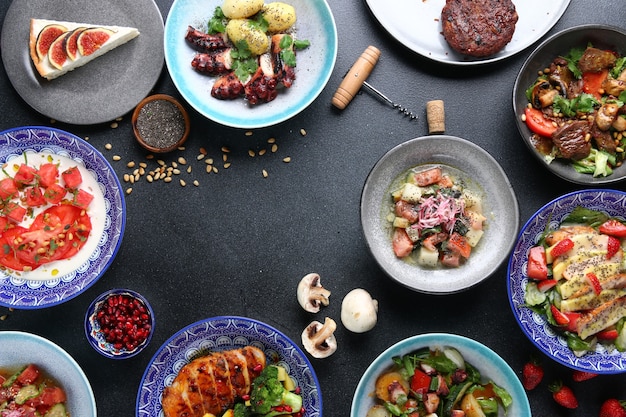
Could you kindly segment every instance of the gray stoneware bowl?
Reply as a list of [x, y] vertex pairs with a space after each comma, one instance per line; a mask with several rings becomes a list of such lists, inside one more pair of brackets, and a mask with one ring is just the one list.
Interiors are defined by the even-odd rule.
[[[465, 139], [444, 135], [435, 135], [412, 139], [391, 149], [377, 162], [366, 179], [361, 198], [361, 221], [366, 243], [381, 269], [395, 281], [415, 291], [431, 294], [448, 294], [460, 292], [476, 285], [494, 273], [507, 258], [515, 242], [519, 226], [519, 211], [517, 199], [505, 173], [494, 158], [480, 147]], [[391, 239], [392, 231], [391, 225], [386, 218], [392, 204], [390, 195], [392, 182], [412, 167], [428, 164], [438, 164], [460, 171], [463, 178], [470, 181], [481, 189], [483, 204], [483, 213], [486, 218], [483, 237], [465, 264], [457, 268], [429, 269], [398, 259], [393, 252]]]
[[626, 55], [626, 30], [604, 25], [583, 25], [564, 30], [553, 35], [541, 43], [529, 56], [523, 65], [516, 79], [513, 90], [513, 107], [517, 126], [523, 140], [530, 150], [545, 167], [557, 176], [576, 184], [595, 185], [614, 183], [626, 179], [626, 165], [616, 168], [610, 176], [604, 177], [594, 177], [588, 174], [580, 174], [573, 169], [568, 161], [556, 159], [548, 164], [540, 153], [536, 150], [531, 141], [531, 132], [521, 118], [528, 101], [525, 94], [527, 89], [536, 79], [539, 71], [548, 66], [559, 55], [564, 56], [574, 47], [586, 47], [590, 42], [594, 47], [613, 50], [622, 56]]

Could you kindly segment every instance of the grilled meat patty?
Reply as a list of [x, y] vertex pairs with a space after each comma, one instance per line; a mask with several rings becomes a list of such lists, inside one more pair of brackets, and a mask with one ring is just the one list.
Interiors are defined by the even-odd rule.
[[182, 367], [172, 384], [164, 389], [162, 397], [162, 407], [166, 417], [202, 417], [208, 414], [221, 415], [228, 409], [233, 407], [236, 399], [249, 394], [252, 382], [260, 373], [266, 365], [266, 358], [263, 351], [254, 347], [249, 346], [239, 349], [212, 353], [196, 359]]
[[475, 57], [487, 57], [500, 51], [511, 41], [518, 18], [515, 7], [511, 0], [446, 0], [446, 4], [443, 9], [441, 18], [444, 37], [452, 49], [462, 54]]

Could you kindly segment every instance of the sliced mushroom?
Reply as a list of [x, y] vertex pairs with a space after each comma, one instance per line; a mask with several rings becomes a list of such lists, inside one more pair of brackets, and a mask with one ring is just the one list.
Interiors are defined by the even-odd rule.
[[313, 321], [306, 327], [302, 333], [302, 342], [306, 351], [316, 358], [325, 358], [333, 354], [337, 348], [337, 344], [334, 332], [336, 329], [336, 324], [333, 319], [326, 317], [323, 324], [317, 321]]
[[600, 130], [607, 131], [615, 120], [619, 109], [619, 104], [612, 102], [606, 103], [601, 106], [596, 115], [595, 121]]
[[321, 280], [319, 275], [315, 273], [310, 273], [302, 278], [297, 289], [297, 298], [299, 303], [302, 307], [305, 310], [312, 313], [316, 313], [320, 311], [321, 306], [329, 306], [329, 301], [330, 291], [324, 288], [321, 284]]
[[349, 292], [344, 298], [342, 302], [341, 315], [341, 320], [344, 326], [349, 330], [356, 333], [362, 333], [371, 330], [375, 325], [377, 321], [378, 302], [372, 298], [366, 290], [358, 288]]
[[544, 108], [549, 106], [553, 104], [555, 97], [560, 94], [558, 90], [552, 87], [552, 86], [548, 81], [544, 80], [539, 80], [533, 87], [531, 91], [531, 102], [533, 106], [538, 109]]

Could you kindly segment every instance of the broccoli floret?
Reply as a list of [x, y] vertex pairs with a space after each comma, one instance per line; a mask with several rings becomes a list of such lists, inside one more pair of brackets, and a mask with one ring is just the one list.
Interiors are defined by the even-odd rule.
[[295, 393], [288, 391], [278, 377], [279, 371], [276, 366], [270, 365], [265, 368], [258, 377], [253, 380], [250, 397], [251, 409], [253, 413], [266, 417], [271, 417], [286, 414], [298, 413], [302, 407], [302, 397]]

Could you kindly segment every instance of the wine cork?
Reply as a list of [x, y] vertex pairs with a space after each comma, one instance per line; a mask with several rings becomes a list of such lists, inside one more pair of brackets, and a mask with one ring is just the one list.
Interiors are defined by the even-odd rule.
[[443, 100], [433, 100], [428, 102], [426, 107], [428, 128], [429, 134], [440, 134], [445, 132], [445, 115], [444, 104]]
[[332, 99], [332, 104], [339, 109], [343, 110], [352, 100], [359, 90], [375, 66], [380, 56], [380, 49], [370, 45], [359, 57], [345, 76], [335, 93]]

